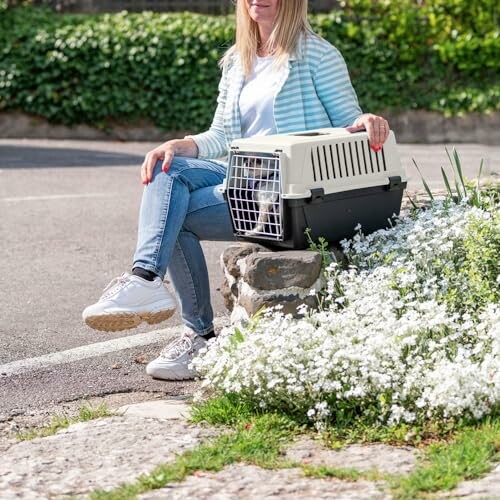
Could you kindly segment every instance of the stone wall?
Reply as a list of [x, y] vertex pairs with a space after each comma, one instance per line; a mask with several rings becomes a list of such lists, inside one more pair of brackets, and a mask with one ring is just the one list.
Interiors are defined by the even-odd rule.
[[312, 307], [317, 306], [317, 299], [314, 292], [320, 290], [323, 284], [322, 272], [322, 258], [319, 253], [307, 250], [297, 250], [273, 251], [259, 244], [241, 242], [233, 244], [226, 248], [221, 257], [221, 265], [223, 269], [225, 278], [221, 290], [226, 306], [231, 312], [231, 319], [232, 323], [244, 322], [263, 307], [281, 306], [284, 313], [296, 314], [298, 306], [304, 303]]
[[[461, 117], [445, 117], [440, 113], [428, 111], [409, 111], [400, 114], [382, 113], [389, 121], [399, 143], [422, 143], [430, 144], [454, 142], [459, 143], [480, 143], [490, 145], [498, 145], [500, 141], [500, 112], [485, 114], [471, 113]], [[161, 130], [146, 120], [141, 120], [134, 123], [122, 122], [110, 122], [108, 130], [102, 130], [85, 125], [69, 126], [52, 124], [42, 118], [18, 112], [2, 112], [0, 116], [0, 138], [82, 139], [89, 140], [161, 141], [174, 137], [182, 137], [190, 131], [180, 131], [170, 132]]]

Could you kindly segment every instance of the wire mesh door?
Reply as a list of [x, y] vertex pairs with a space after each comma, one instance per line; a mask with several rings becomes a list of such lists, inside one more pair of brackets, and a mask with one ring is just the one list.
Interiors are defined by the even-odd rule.
[[280, 160], [279, 156], [254, 153], [239, 153], [232, 152], [228, 178], [228, 201], [236, 236], [263, 238], [282, 241], [284, 237], [283, 222], [283, 211], [280, 176]]

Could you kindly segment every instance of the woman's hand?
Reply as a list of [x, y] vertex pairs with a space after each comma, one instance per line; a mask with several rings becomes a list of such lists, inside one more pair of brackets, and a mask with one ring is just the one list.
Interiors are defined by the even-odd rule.
[[141, 179], [143, 184], [146, 185], [152, 181], [154, 168], [158, 160], [163, 160], [162, 168], [163, 172], [167, 172], [175, 155], [184, 156], [197, 157], [198, 153], [198, 149], [196, 144], [191, 138], [186, 138], [184, 139], [176, 139], [167, 141], [156, 148], [147, 153], [141, 168]]
[[356, 120], [352, 126], [346, 128], [347, 131], [352, 132], [356, 132], [362, 130], [366, 130], [371, 148], [376, 152], [380, 151], [389, 134], [390, 129], [387, 121], [382, 117], [372, 114], [363, 114]]

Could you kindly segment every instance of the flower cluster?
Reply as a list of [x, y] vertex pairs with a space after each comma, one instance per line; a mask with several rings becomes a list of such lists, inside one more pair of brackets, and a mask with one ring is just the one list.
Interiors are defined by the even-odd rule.
[[[258, 406], [306, 416], [320, 425], [326, 421], [338, 422], [347, 416], [364, 418], [389, 424], [464, 416], [479, 418], [491, 412], [500, 402], [500, 309], [494, 297], [498, 297], [498, 281], [487, 268], [482, 277], [490, 281], [486, 287], [487, 299], [473, 307], [475, 294], [467, 294], [468, 276], [461, 274], [471, 253], [467, 248], [471, 227], [496, 224], [499, 220], [488, 211], [463, 205], [451, 206], [437, 203], [431, 209], [401, 220], [392, 228], [365, 237], [361, 234], [343, 244], [352, 265], [347, 270], [332, 264], [326, 270], [327, 286], [321, 292], [322, 304], [319, 310], [303, 310], [299, 319], [270, 310], [242, 331], [227, 328], [193, 364], [204, 378], [203, 384], [218, 392], [235, 393]], [[467, 298], [462, 309], [456, 305], [457, 285], [464, 288], [458, 292]], [[495, 235], [498, 246], [498, 226], [487, 234]]]

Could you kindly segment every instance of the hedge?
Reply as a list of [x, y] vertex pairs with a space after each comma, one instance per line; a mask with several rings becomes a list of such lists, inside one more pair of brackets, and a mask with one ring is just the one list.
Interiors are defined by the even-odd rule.
[[[130, 121], [145, 117], [166, 130], [200, 130], [208, 126], [213, 115], [220, 72], [216, 63], [234, 38], [234, 19], [230, 16], [210, 16], [186, 13], [78, 15], [56, 14], [44, 8], [19, 7], [5, 9], [0, 14], [0, 110], [20, 110], [45, 117], [54, 122], [69, 124], [86, 123], [105, 128], [112, 120]], [[495, 0], [429, 0], [422, 5], [416, 0], [347, 0], [341, 10], [310, 16], [313, 28], [339, 48], [345, 57], [362, 107], [373, 112], [419, 109], [435, 110], [448, 114], [459, 114], [473, 111], [486, 112], [499, 109], [500, 85], [498, 78], [500, 63], [500, 38]]]

